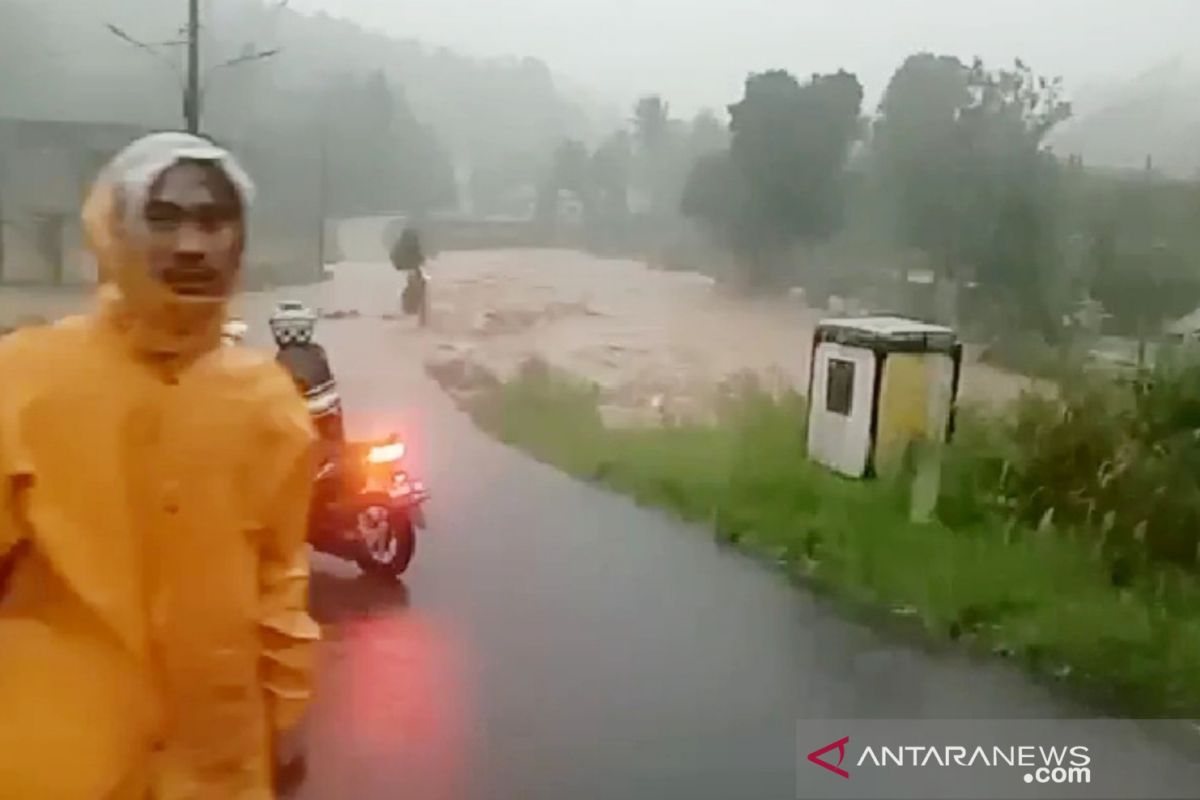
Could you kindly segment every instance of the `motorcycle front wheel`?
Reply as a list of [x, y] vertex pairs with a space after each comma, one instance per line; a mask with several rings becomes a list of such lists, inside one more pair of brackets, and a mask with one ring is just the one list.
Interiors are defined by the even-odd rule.
[[406, 513], [393, 513], [381, 506], [372, 506], [359, 513], [359, 529], [362, 536], [364, 551], [357, 561], [363, 572], [382, 577], [395, 578], [403, 574], [408, 567], [415, 553], [415, 531], [412, 521]]

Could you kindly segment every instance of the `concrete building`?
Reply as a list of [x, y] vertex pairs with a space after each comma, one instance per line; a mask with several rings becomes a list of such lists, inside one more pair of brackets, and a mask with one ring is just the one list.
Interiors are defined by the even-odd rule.
[[93, 272], [84, 254], [79, 216], [81, 203], [97, 173], [113, 154], [144, 131], [133, 126], [52, 121], [0, 119], [0, 283], [11, 285], [71, 285], [92, 282]]

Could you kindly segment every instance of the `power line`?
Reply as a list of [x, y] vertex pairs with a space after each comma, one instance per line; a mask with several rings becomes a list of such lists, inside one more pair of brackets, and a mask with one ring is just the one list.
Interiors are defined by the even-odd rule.
[[255, 61], [264, 60], [275, 56], [282, 52], [281, 48], [251, 53], [235, 58], [212, 67], [209, 71], [210, 73], [219, 69], [237, 66]]
[[105, 27], [115, 36], [130, 45], [147, 53], [168, 66], [182, 82], [183, 76], [176, 64], [156, 50], [155, 46], [141, 41], [135, 38], [113, 23], [104, 23]]
[[[200, 129], [201, 106], [204, 92], [200, 67], [200, 32], [202, 28], [199, 17], [199, 0], [188, 0], [189, 17], [187, 25], [179, 32], [186, 35], [186, 39], [149, 43], [137, 39], [115, 24], [108, 22], [103, 23], [105, 28], [120, 40], [148, 54], [171, 68], [179, 80], [183, 94], [184, 118], [189, 132], [198, 133]], [[282, 52], [281, 47], [244, 54], [215, 65], [204, 72], [205, 78], [219, 70], [271, 58]], [[186, 45], [188, 62], [186, 75], [180, 70], [179, 66], [156, 49], [162, 47], [171, 47]], [[285, 8], [288, 2], [284, 0], [275, 9]]]

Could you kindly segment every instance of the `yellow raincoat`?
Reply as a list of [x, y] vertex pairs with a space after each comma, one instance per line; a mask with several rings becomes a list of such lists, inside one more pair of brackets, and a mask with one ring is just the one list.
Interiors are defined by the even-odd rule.
[[111, 170], [85, 206], [85, 224], [103, 282], [97, 309], [91, 314], [11, 334], [0, 342], [0, 555], [25, 542], [0, 605], [0, 798], [18, 800], [258, 800], [271, 797], [271, 751], [276, 735], [296, 723], [310, 694], [311, 656], [320, 631], [307, 614], [306, 518], [312, 482], [314, 434], [306, 410], [289, 377], [266, 356], [218, 345], [224, 302], [178, 298], [148, 277], [141, 255], [126, 238]]

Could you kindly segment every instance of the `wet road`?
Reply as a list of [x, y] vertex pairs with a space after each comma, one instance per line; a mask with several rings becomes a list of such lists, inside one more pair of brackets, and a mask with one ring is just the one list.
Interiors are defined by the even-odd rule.
[[[744, 558], [718, 547], [702, 532], [565, 477], [479, 434], [422, 374], [420, 335], [407, 324], [373, 317], [391, 308], [396, 276], [372, 268], [346, 268], [335, 283], [304, 292], [329, 308], [359, 308], [364, 318], [323, 321], [320, 337], [334, 358], [351, 427], [362, 435], [399, 428], [409, 442], [413, 469], [425, 473], [434, 494], [414, 564], [403, 586], [384, 586], [359, 578], [357, 568], [320, 556], [314, 561], [313, 602], [325, 633], [310, 744], [313, 762], [301, 798], [462, 798], [500, 800], [656, 798], [782, 800], [797, 796], [796, 718], [1045, 718], [1079, 714], [1003, 666], [932, 656], [845, 621], [821, 603]], [[1178, 782], [1175, 762], [1159, 779]]]

